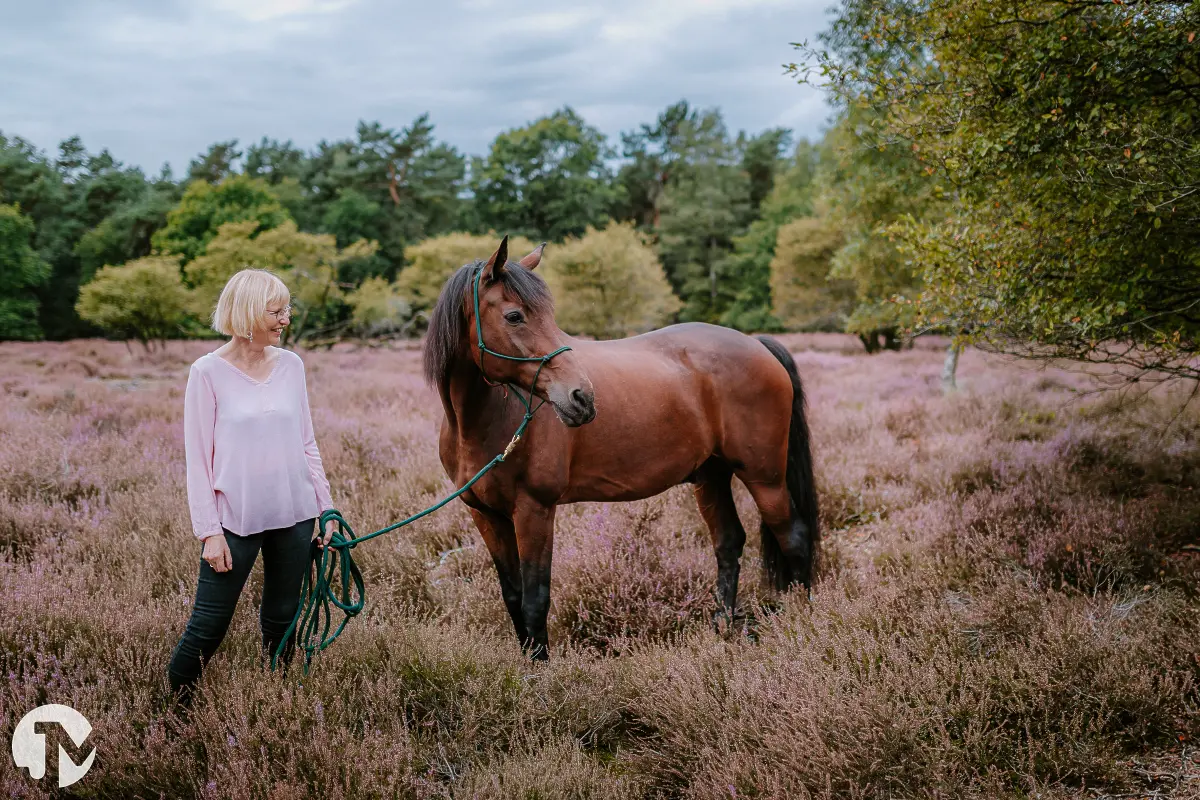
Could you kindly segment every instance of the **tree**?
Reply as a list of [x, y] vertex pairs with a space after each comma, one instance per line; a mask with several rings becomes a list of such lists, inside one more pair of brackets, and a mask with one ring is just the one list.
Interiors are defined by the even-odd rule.
[[215, 185], [202, 181], [194, 181], [188, 185], [177, 207], [168, 213], [166, 225], [152, 235], [152, 245], [164, 253], [181, 255], [185, 263], [201, 255], [222, 225], [230, 222], [253, 221], [255, 233], [279, 226], [290, 217], [265, 181], [242, 175], [234, 175]]
[[306, 228], [335, 234], [342, 247], [361, 238], [379, 242], [378, 256], [372, 262], [355, 265], [354, 281], [375, 273], [391, 280], [404, 264], [404, 248], [423, 239], [452, 230], [462, 221], [464, 203], [460, 197], [467, 162], [452, 146], [437, 141], [428, 114], [422, 114], [408, 126], [398, 131], [373, 123], [359, 122], [356, 139], [333, 142], [321, 142], [304, 167], [302, 181], [306, 188], [308, 207], [298, 221]]
[[888, 349], [899, 349], [902, 332], [912, 326], [916, 315], [912, 302], [921, 292], [921, 271], [899, 249], [887, 226], [904, 216], [925, 219], [935, 214], [942, 187], [931, 181], [910, 149], [879, 136], [873, 116], [853, 107], [846, 111], [826, 136], [823, 159], [816, 175], [817, 202], [825, 211], [831, 225], [844, 233], [845, 243], [833, 256], [829, 277], [853, 282], [858, 302], [846, 321], [846, 331], [860, 336], [868, 352], [878, 351], [880, 336]]
[[81, 288], [76, 310], [80, 317], [119, 337], [139, 340], [148, 351], [152, 342], [178, 336], [186, 319], [190, 300], [188, 291], [182, 284], [177, 257], [151, 255], [119, 266], [106, 266], [100, 269], [92, 280]]
[[833, 256], [844, 244], [844, 235], [826, 219], [815, 217], [800, 217], [779, 227], [778, 236], [770, 266], [771, 286], [775, 314], [789, 327], [812, 330], [843, 330], [848, 316], [855, 308], [856, 296], [854, 282], [829, 277]]
[[739, 172], [718, 162], [698, 165], [674, 182], [664, 194], [660, 224], [660, 254], [685, 305], [682, 313], [683, 319], [719, 322], [722, 314], [735, 300], [738, 288], [736, 262], [731, 256], [735, 238], [744, 231], [740, 223], [748, 204], [747, 183]]
[[37, 321], [38, 300], [33, 290], [45, 284], [51, 276], [51, 266], [40, 258], [31, 245], [35, 229], [33, 221], [20, 213], [19, 207], [14, 205], [0, 205], [0, 339], [40, 339], [42, 333]]
[[230, 277], [243, 268], [252, 267], [273, 270], [290, 289], [294, 308], [291, 324], [284, 330], [288, 342], [327, 337], [344, 329], [348, 322], [350, 309], [344, 301], [344, 290], [337, 280], [338, 267], [343, 260], [370, 256], [377, 246], [372, 242], [360, 241], [340, 251], [332, 235], [299, 232], [294, 221], [288, 220], [277, 227], [257, 234], [258, 221], [249, 220], [223, 224], [203, 255], [184, 265], [185, 276], [194, 289], [192, 307], [197, 315], [205, 319], [211, 314], [221, 291]]
[[777, 316], [778, 302], [772, 301], [773, 285], [772, 261], [776, 253], [776, 244], [781, 226], [793, 220], [813, 213], [813, 181], [819, 159], [819, 148], [802, 139], [797, 145], [791, 158], [778, 169], [769, 192], [758, 206], [758, 216], [743, 235], [735, 237], [733, 258], [740, 285], [731, 305], [721, 316], [722, 324], [742, 330], [778, 330], [788, 322]]
[[395, 283], [390, 283], [381, 277], [375, 276], [366, 279], [353, 291], [346, 296], [346, 303], [352, 307], [352, 329], [360, 335], [373, 337], [407, 331], [411, 329], [412, 315], [411, 307]]
[[264, 180], [274, 187], [289, 179], [300, 182], [304, 177], [307, 157], [304, 151], [293, 146], [291, 140], [281, 142], [264, 136], [258, 144], [251, 145], [247, 148], [243, 172], [247, 176]]
[[77, 136], [60, 143], [57, 159], [49, 159], [30, 144], [19, 138], [0, 135], [0, 203], [17, 203], [36, 225], [32, 245], [52, 271], [51, 279], [38, 288], [38, 322], [45, 336], [55, 339], [97, 334], [100, 330], [79, 319], [74, 309], [81, 277], [81, 259], [75, 252], [80, 238], [117, 209], [139, 200], [150, 188], [145, 176], [139, 169], [124, 167], [105, 150], [91, 156]]
[[1024, 355], [1067, 357], [1127, 365], [1140, 371], [1200, 379], [1194, 356], [1200, 344], [1200, 151], [1195, 145], [1200, 128], [1200, 5], [1179, 1], [1089, 3], [1060, 0], [1021, 0], [1001, 6], [976, 0], [844, 0], [822, 51], [809, 51], [810, 64], [844, 102], [866, 108], [878, 121], [878, 134], [918, 157], [930, 183], [943, 184], [951, 201], [943, 217], [900, 217], [891, 229], [909, 262], [923, 271], [925, 289], [920, 308], [924, 324], [959, 331], [978, 344]]
[[[652, 124], [621, 134], [626, 162], [617, 174], [618, 198], [613, 217], [634, 222], [640, 229], [656, 234], [660, 257], [676, 294], [686, 302], [681, 317], [709, 321], [743, 329], [771, 329], [779, 327], [770, 312], [768, 265], [771, 257], [734, 252], [738, 241], [757, 217], [764, 199], [771, 194], [776, 178], [789, 164], [782, 156], [791, 138], [787, 129], [770, 129], [754, 137], [741, 132], [731, 140], [718, 109], [698, 109], [681, 100], [665, 109]], [[766, 240], [775, 241], [772, 230]]]
[[[406, 249], [405, 257], [409, 264], [401, 273], [397, 281], [398, 290], [410, 305], [414, 312], [425, 312], [432, 309], [446, 281], [452, 273], [462, 266], [481, 258], [487, 258], [494, 251], [500, 236], [493, 232], [485, 235], [476, 235], [464, 233], [453, 233], [427, 239]], [[533, 251], [535, 246], [530, 240], [518, 236], [509, 238], [509, 252], [519, 254]]]
[[216, 143], [210, 146], [207, 152], [189, 163], [188, 182], [201, 181], [214, 185], [236, 174], [236, 163], [242, 157], [242, 152], [236, 149], [237, 139]]
[[603, 231], [589, 227], [582, 238], [568, 240], [548, 253], [541, 270], [555, 297], [557, 322], [565, 331], [603, 338], [615, 338], [652, 329], [667, 323], [682, 305], [672, 291], [652, 244], [629, 223], [612, 222]]
[[668, 185], [675, 176], [675, 165], [697, 149], [697, 144], [724, 137], [724, 126], [719, 114], [712, 110], [693, 109], [686, 100], [680, 100], [660, 113], [653, 125], [643, 124], [639, 130], [622, 133], [623, 154], [627, 160], [618, 173], [616, 180], [619, 190], [614, 217], [621, 220], [632, 220], [642, 230], [656, 230], [659, 225], [663, 196]]
[[98, 269], [107, 264], [119, 264], [148, 255], [152, 252], [152, 235], [165, 225], [168, 215], [175, 203], [172, 190], [149, 189], [137, 199], [125, 202], [79, 239], [73, 251], [80, 261], [80, 282], [85, 283], [90, 280]]
[[614, 197], [605, 160], [610, 153], [604, 135], [589, 125], [569, 107], [564, 108], [527, 126], [502, 133], [493, 141], [487, 159], [476, 159], [472, 168], [471, 190], [474, 196], [475, 229], [478, 233], [490, 229], [511, 230], [520, 235], [556, 241], [568, 236], [582, 234], [588, 225], [601, 225], [607, 221]]

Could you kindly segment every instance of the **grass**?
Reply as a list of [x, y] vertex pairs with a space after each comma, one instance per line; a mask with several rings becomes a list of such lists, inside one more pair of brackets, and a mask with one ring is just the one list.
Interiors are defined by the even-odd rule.
[[[824, 573], [809, 602], [798, 593], [776, 596], [759, 583], [754, 536], [743, 560], [740, 613], [732, 630], [713, 630], [715, 561], [687, 486], [638, 503], [564, 506], [556, 532], [550, 664], [535, 667], [520, 656], [486, 550], [460, 503], [355, 551], [367, 581], [367, 609], [317, 661], [309, 679], [261, 671], [256, 626], [263, 571], [256, 565], [226, 640], [206, 672], [190, 721], [163, 713], [166, 661], [188, 618], [200, 551], [190, 532], [183, 473], [182, 394], [189, 363], [216, 343], [180, 342], [135, 361], [121, 344], [98, 341], [0, 345], [0, 718], [10, 732], [22, 714], [45, 701], [70, 704], [91, 720], [97, 764], [72, 790], [79, 797], [227, 797], [794, 798], [1198, 796], [1200, 772], [1193, 747], [1200, 730], [1200, 414], [1164, 390], [1139, 398], [1088, 394], [1088, 379], [1064, 370], [1036, 370], [970, 351], [960, 361], [960, 393], [942, 396], [938, 343], [867, 357], [846, 336], [785, 336], [806, 381], [827, 544]], [[416, 347], [305, 353], [315, 426], [336, 503], [359, 532], [375, 531], [449, 492], [434, 446], [441, 406], [421, 381]], [[0, 789], [10, 796], [39, 797], [49, 792], [2, 759]], [[741, 486], [735, 493], [748, 531], [758, 522]]]

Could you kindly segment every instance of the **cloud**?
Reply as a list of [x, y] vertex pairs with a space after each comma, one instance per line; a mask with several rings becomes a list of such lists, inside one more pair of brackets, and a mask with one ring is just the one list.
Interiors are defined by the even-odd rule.
[[829, 114], [819, 94], [783, 74], [782, 64], [796, 59], [790, 42], [812, 39], [824, 25], [823, 0], [614, 0], [577, 6], [552, 6], [527, 0], [447, 0], [433, 4], [376, 0], [125, 0], [104, 4], [76, 1], [15, 6], [0, 33], [0, 69], [9, 78], [0, 99], [0, 130], [21, 135], [50, 150], [65, 137], [79, 133], [91, 151], [106, 147], [118, 158], [153, 172], [165, 161], [179, 171], [211, 142], [236, 138], [244, 145], [269, 135], [309, 149], [321, 140], [350, 137], [360, 118], [399, 128], [428, 110], [440, 136], [466, 153], [482, 154], [495, 134], [568, 104], [612, 138], [654, 119], [665, 106], [684, 97], [698, 107], [721, 107], [731, 130], [787, 126], [800, 135], [816, 136]]

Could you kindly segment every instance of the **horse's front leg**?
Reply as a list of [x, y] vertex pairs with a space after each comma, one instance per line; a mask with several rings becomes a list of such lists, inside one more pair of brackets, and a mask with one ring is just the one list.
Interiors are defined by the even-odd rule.
[[524, 646], [528, 636], [522, 609], [521, 571], [516, 537], [512, 520], [493, 511], [469, 508], [471, 515], [493, 559], [499, 580], [503, 600], [513, 622], [519, 642]]
[[522, 591], [521, 603], [524, 623], [529, 636], [523, 642], [523, 648], [533, 660], [548, 660], [548, 635], [546, 626], [549, 609], [555, 506], [547, 506], [527, 496], [517, 498], [514, 519], [519, 556]]

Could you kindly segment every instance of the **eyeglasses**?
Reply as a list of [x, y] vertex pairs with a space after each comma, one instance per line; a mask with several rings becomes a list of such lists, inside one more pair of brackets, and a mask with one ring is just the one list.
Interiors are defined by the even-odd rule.
[[289, 304], [279, 311], [273, 311], [268, 309], [266, 313], [271, 315], [277, 321], [285, 316], [289, 316], [293, 307]]

